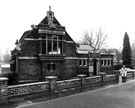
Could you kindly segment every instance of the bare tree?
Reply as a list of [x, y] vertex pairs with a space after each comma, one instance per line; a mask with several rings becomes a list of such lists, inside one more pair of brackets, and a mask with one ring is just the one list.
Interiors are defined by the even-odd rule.
[[84, 33], [83, 39], [81, 43], [84, 44], [86, 44], [92, 47], [96, 50], [100, 50], [106, 43], [107, 37], [108, 35], [104, 33], [104, 32], [101, 28], [96, 32], [91, 31], [90, 34], [87, 32]]

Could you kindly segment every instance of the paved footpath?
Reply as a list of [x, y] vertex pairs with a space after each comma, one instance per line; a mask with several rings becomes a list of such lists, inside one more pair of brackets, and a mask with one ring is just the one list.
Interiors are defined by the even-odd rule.
[[69, 96], [64, 97], [47, 101], [36, 103], [34, 103], [27, 105], [16, 107], [19, 108], [135, 108], [135, 80], [133, 80], [128, 82], [110, 86], [96, 90], [86, 92]]

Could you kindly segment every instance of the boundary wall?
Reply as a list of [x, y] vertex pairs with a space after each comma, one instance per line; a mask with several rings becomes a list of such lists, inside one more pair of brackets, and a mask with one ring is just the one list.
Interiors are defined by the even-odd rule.
[[[12, 86], [9, 86], [7, 85], [8, 79], [4, 77], [0, 77], [0, 102], [4, 102], [8, 100], [8, 98], [12, 98], [12, 97], [24, 95], [36, 93], [40, 92], [44, 92], [49, 93], [57, 91], [58, 92], [62, 90], [67, 89], [81, 87], [93, 86], [97, 86], [101, 84], [105, 84], [107, 83], [119, 81], [119, 77], [118, 72], [117, 74], [110, 75], [102, 74], [98, 75], [100, 76], [87, 77], [84, 75], [81, 76], [83, 77], [77, 77], [73, 79], [60, 81], [54, 80], [50, 80], [43, 82], [32, 83], [16, 85]], [[135, 71], [133, 72], [129, 72], [127, 75], [127, 79], [135, 77]]]

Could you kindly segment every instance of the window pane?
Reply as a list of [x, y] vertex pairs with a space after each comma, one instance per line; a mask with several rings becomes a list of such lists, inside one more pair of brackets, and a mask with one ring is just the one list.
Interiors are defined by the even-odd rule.
[[62, 36], [58, 36], [58, 40], [62, 40]]
[[50, 71], [50, 65], [52, 64], [47, 64], [47, 70]]
[[[62, 46], [63, 48], [62, 36], [52, 35], [46, 35], [46, 39], [47, 39], [44, 43], [43, 41], [43, 45], [42, 52], [45, 54], [62, 54]], [[59, 41], [60, 38], [61, 41]]]
[[79, 60], [79, 66], [83, 65], [82, 64], [82, 60]]
[[104, 60], [104, 66], [106, 66], [106, 60]]
[[58, 54], [62, 54], [62, 41], [59, 41], [58, 44]]
[[111, 67], [113, 64], [113, 60], [111, 60]]
[[101, 60], [101, 66], [103, 66], [103, 60]]
[[55, 35], [53, 35], [53, 40], [57, 41], [57, 36]]
[[86, 66], [86, 63], [84, 59], [83, 62], [83, 66]]
[[42, 41], [42, 53], [45, 54], [46, 54], [46, 41]]
[[48, 47], [47, 45], [48, 49], [48, 54], [52, 54], [52, 41], [48, 40]]
[[52, 35], [48, 35], [47, 38], [48, 39], [52, 39]]
[[57, 41], [53, 41], [53, 54], [58, 54], [57, 43]]
[[110, 60], [108, 60], [108, 66], [110, 66]]

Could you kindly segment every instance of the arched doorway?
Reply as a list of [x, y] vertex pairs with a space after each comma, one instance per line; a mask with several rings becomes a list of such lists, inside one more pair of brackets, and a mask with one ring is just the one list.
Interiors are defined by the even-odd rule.
[[98, 60], [96, 59], [94, 59], [92, 60], [93, 64], [93, 75], [97, 75], [98, 73]]

